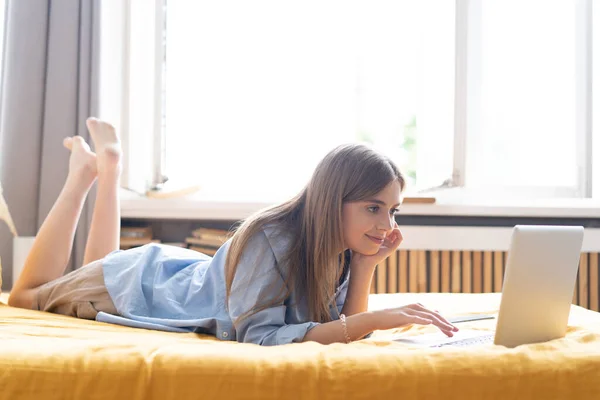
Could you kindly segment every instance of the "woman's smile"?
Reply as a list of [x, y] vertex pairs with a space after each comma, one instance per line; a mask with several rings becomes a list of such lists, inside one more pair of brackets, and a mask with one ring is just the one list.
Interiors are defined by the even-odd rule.
[[370, 240], [378, 244], [378, 245], [382, 245], [384, 242], [384, 238], [382, 237], [377, 237], [366, 234], [365, 234]]

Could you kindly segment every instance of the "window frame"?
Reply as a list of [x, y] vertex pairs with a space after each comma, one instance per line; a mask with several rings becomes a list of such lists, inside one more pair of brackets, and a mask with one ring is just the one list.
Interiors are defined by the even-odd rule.
[[[467, 196], [482, 196], [490, 189], [479, 189], [468, 187], [468, 155], [469, 137], [478, 131], [480, 123], [479, 118], [481, 114], [478, 110], [480, 105], [481, 49], [482, 0], [456, 0], [456, 54], [454, 164], [451, 181], [448, 186], [462, 188]], [[593, 137], [592, 122], [592, 0], [576, 0], [576, 58], [573, 62], [577, 65], [576, 97], [576, 143], [578, 179], [577, 187], [521, 187], [503, 186], [499, 189], [506, 194], [519, 197], [552, 198], [592, 198], [592, 141]]]
[[[166, 0], [127, 0], [116, 2], [101, 3], [100, 30], [101, 34], [100, 47], [100, 82], [99, 117], [108, 120], [116, 126], [123, 147], [123, 168], [121, 178], [121, 187], [142, 194], [160, 186], [164, 179], [162, 174], [164, 130], [162, 126], [162, 95], [163, 75], [162, 71], [164, 56], [162, 27], [164, 23], [163, 8], [166, 4]], [[154, 37], [150, 46], [143, 38]], [[111, 74], [106, 71], [118, 69], [120, 74]]]
[[[165, 16], [167, 0], [129, 0], [121, 2], [122, 42], [122, 80], [119, 124], [124, 150], [124, 161], [122, 186], [140, 193], [161, 189], [168, 178], [165, 176], [166, 132], [163, 119], [165, 48]], [[470, 188], [468, 184], [468, 158], [469, 136], [478, 130], [479, 81], [481, 77], [481, 19], [482, 0], [455, 0], [455, 83], [453, 168], [448, 178], [437, 191], [442, 198], [444, 187], [458, 188], [465, 197], [485, 196], [484, 190]], [[592, 113], [593, 33], [592, 0], [576, 0], [576, 59], [577, 71], [576, 94], [576, 126], [578, 181], [577, 187], [500, 187], [504, 194], [540, 198], [573, 198], [592, 197], [593, 145]], [[151, 88], [152, 98], [149, 102], [145, 94], [133, 88], [132, 50], [134, 46], [138, 56], [148, 61], [152, 71], [146, 85]], [[154, 37], [154, 46], [140, 46], [140, 26], [147, 36]], [[143, 154], [138, 145], [142, 140], [150, 144], [150, 150]], [[113, 30], [115, 19], [106, 18], [101, 25]], [[145, 118], [148, 114], [153, 116], [150, 124]], [[138, 27], [137, 35], [131, 30], [134, 25]], [[111, 100], [100, 98], [101, 104]], [[146, 104], [142, 109], [138, 104]], [[131, 108], [135, 103], [137, 110]]]

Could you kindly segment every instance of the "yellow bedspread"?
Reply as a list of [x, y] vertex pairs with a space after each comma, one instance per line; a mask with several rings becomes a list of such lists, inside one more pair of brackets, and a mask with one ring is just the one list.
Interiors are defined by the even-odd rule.
[[[219, 341], [206, 335], [168, 333], [123, 327], [35, 311], [19, 309], [0, 304], [0, 399], [180, 399], [190, 397], [205, 399], [334, 399], [375, 398], [510, 399], [532, 398], [551, 399], [600, 399], [600, 314], [573, 305], [567, 337], [542, 344], [522, 346], [512, 349], [492, 345], [474, 348], [417, 349], [389, 340], [392, 334], [411, 335], [435, 330], [431, 327], [416, 327], [375, 333], [372, 338], [350, 344], [321, 345], [316, 342], [267, 347]], [[447, 315], [495, 312], [499, 304], [499, 294], [392, 294], [371, 296], [370, 307], [374, 309], [418, 301]], [[492, 329], [496, 320], [461, 323], [461, 327]]]

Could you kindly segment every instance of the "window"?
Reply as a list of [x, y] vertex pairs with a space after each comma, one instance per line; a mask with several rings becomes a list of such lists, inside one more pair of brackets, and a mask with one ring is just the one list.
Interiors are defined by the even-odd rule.
[[520, 192], [568, 197], [579, 196], [580, 157], [578, 153], [583, 137], [579, 137], [577, 122], [578, 88], [577, 64], [585, 62], [585, 54], [578, 52], [576, 17], [578, 3], [571, 0], [546, 1], [538, 0], [514, 0], [504, 1], [482, 0], [471, 12], [472, 19], [479, 20], [481, 24], [473, 25], [470, 51], [472, 75], [467, 78], [476, 80], [469, 94], [475, 98], [469, 103], [470, 125], [467, 135], [466, 170], [466, 186], [479, 189], [510, 188], [513, 194]]
[[[431, 135], [431, 142], [452, 140], [454, 4], [446, 1], [435, 2], [442, 12], [424, 19], [426, 10], [423, 2], [376, 2], [320, 1], [288, 2], [258, 0], [253, 2], [239, 1], [175, 1], [166, 3], [166, 88], [165, 92], [166, 176], [199, 184], [208, 192], [222, 195], [271, 198], [288, 197], [301, 188], [325, 153], [339, 143], [357, 140], [372, 143], [397, 161], [413, 183], [418, 182], [417, 173], [425, 166], [417, 164], [421, 136]], [[425, 158], [438, 161], [427, 171], [438, 180], [436, 168], [446, 175], [451, 168], [451, 153], [445, 152]], [[429, 146], [430, 153], [435, 153], [437, 146]]]
[[600, 160], [600, 145], [594, 140], [592, 96], [596, 91], [594, 64], [599, 10], [592, 8], [592, 0], [509, 0], [501, 2], [489, 0], [374, 1], [307, 1], [299, 2], [259, 1], [157, 0], [147, 2], [133, 0], [123, 13], [123, 64], [123, 131], [129, 144], [128, 187], [141, 182], [146, 189], [166, 175], [176, 187], [197, 184], [211, 197], [278, 201], [298, 191], [306, 182], [319, 159], [338, 142], [367, 141], [391, 156], [409, 177], [411, 192], [434, 187], [445, 181], [447, 186], [459, 186], [458, 196], [539, 198], [560, 197], [590, 197], [600, 191], [600, 163], [592, 163], [595, 154]]
[[[6, 0], [0, 0], [0, 76], [3, 76], [4, 56], [5, 29], [5, 22], [6, 4]], [[0, 89], [1, 91], [1, 86]]]

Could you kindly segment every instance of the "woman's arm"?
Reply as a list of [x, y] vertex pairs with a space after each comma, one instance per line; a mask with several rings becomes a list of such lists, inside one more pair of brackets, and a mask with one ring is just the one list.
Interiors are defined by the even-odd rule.
[[[367, 311], [368, 305], [368, 298], [375, 266], [371, 266], [352, 260], [350, 264], [350, 274], [347, 292], [343, 307], [341, 312], [347, 316], [346, 322], [348, 335], [352, 340], [357, 340], [378, 329], [377, 322], [377, 315]], [[303, 341], [315, 341], [324, 344], [339, 342], [345, 343], [346, 339], [344, 333], [343, 326], [340, 320], [336, 320], [331, 322], [320, 324], [310, 329], [304, 337]]]
[[[346, 319], [347, 332], [351, 341], [356, 340], [375, 330], [382, 330], [406, 326], [410, 324], [420, 324], [427, 325], [432, 324], [436, 326], [445, 334], [450, 337], [458, 330], [437, 312], [429, 310], [419, 304], [413, 304], [396, 308], [373, 311], [362, 312], [351, 316]], [[304, 336], [303, 341], [313, 341], [325, 344], [337, 342], [346, 343], [343, 324], [340, 320], [315, 325]]]
[[[328, 344], [337, 342], [346, 343], [342, 322], [338, 320], [333, 321], [317, 325], [308, 331], [302, 341], [314, 341], [323, 344]], [[368, 312], [363, 312], [348, 317], [346, 320], [347, 331], [348, 335], [352, 341], [359, 339], [377, 329], [377, 317], [374, 313]]]
[[342, 311], [346, 316], [351, 316], [368, 310], [368, 302], [373, 276], [375, 269], [375, 265], [361, 265], [361, 263], [352, 260], [350, 264], [350, 274], [348, 290]]
[[342, 313], [348, 316], [367, 311], [368, 307], [368, 300], [374, 272], [377, 265], [383, 263], [387, 257], [397, 249], [403, 238], [398, 226], [394, 221], [394, 229], [384, 238], [384, 244], [376, 254], [370, 255], [361, 254], [353, 251], [350, 263], [350, 278], [348, 290], [345, 301], [343, 306]]

